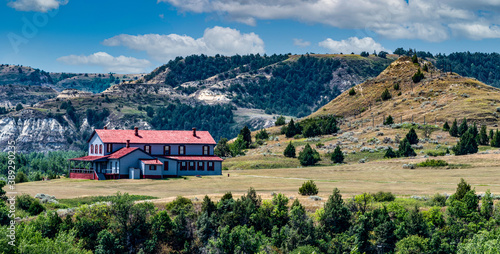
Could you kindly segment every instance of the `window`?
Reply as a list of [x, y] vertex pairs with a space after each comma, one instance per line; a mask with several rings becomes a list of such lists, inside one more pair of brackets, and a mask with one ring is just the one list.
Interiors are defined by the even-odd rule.
[[204, 171], [204, 162], [200, 162], [202, 161], [198, 162], [198, 171]]
[[106, 144], [106, 149], [107, 147], [106, 151], [107, 149], [107, 153], [111, 153], [112, 151], [112, 144]]
[[185, 146], [181, 145], [179, 147], [179, 155], [185, 155]]
[[187, 170], [187, 162], [183, 161], [184, 162], [181, 162], [180, 166], [180, 170], [183, 171]]
[[207, 168], [208, 166], [207, 170], [210, 171], [214, 171], [214, 162], [208, 162]]
[[93, 154], [94, 152], [94, 146], [92, 143], [90, 149], [91, 150], [90, 153]]
[[169, 161], [164, 161], [164, 171], [166, 171], [170, 168], [169, 167], [168, 165], [169, 165], [168, 162]]
[[156, 165], [149, 165], [149, 170], [156, 170]]
[[195, 162], [194, 161], [190, 161], [189, 164], [189, 170], [195, 170]]
[[203, 155], [209, 155], [209, 146], [203, 146]]
[[103, 146], [101, 143], [99, 146], [99, 154], [102, 154], [102, 150]]
[[149, 154], [150, 152], [151, 154], [151, 146], [149, 145], [145, 145], [144, 147], [144, 151]]
[[170, 155], [170, 146], [166, 145], [165, 147], [164, 145], [164, 155]]

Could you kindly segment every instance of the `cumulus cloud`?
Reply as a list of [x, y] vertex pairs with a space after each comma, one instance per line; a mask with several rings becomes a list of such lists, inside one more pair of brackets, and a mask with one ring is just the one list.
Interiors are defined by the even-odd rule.
[[[495, 26], [500, 23], [500, 2], [496, 0], [480, 0], [476, 1], [464, 0], [444, 0], [440, 1], [428, 0], [338, 0], [334, 1], [328, 0], [277, 0], [273, 1], [265, 0], [239, 1], [229, 0], [159, 0], [157, 1], [171, 4], [183, 12], [206, 13], [211, 13], [226, 19], [255, 26], [258, 20], [290, 19], [308, 23], [319, 23], [345, 29], [358, 29], [368, 36], [372, 33], [394, 39], [420, 39], [430, 41], [441, 41], [449, 39], [453, 36], [478, 39], [487, 38], [495, 33]], [[476, 24], [482, 18], [484, 22], [482, 29], [489, 26], [491, 31], [476, 33], [466, 33], [462, 24]]]
[[177, 56], [183, 56], [195, 54], [203, 54], [212, 55], [219, 54], [226, 55], [258, 53], [264, 53], [264, 42], [256, 33], [249, 33], [246, 34], [234, 29], [216, 26], [213, 28], [207, 28], [204, 32], [203, 37], [196, 39], [186, 35], [171, 34], [165, 35], [156, 34], [134, 35], [121, 34], [105, 40], [102, 43], [107, 46], [125, 46], [131, 49], [137, 50], [146, 51], [148, 55], [159, 61], [166, 61]]
[[293, 40], [295, 46], [304, 47], [310, 46], [312, 44], [308, 41], [304, 41], [303, 39], [299, 39], [295, 38]]
[[8, 3], [8, 6], [13, 8], [19, 11], [28, 11], [43, 12], [47, 12], [54, 9], [58, 9], [60, 7], [59, 6], [67, 4], [69, 2], [66, 0], [15, 0], [17, 1], [12, 1]]
[[106, 72], [132, 73], [137, 73], [144, 72], [147, 67], [151, 65], [150, 61], [143, 59], [139, 59], [132, 57], [121, 56], [115, 57], [105, 52], [98, 52], [88, 56], [82, 55], [74, 55], [64, 56], [57, 59], [59, 61], [71, 65], [85, 65], [102, 66]]
[[462, 23], [460, 24], [456, 24], [450, 25], [454, 30], [455, 34], [465, 37], [477, 40], [484, 38], [500, 38], [500, 26], [496, 25], [491, 25], [476, 23]]
[[378, 52], [382, 51], [391, 52], [386, 49], [380, 44], [375, 41], [371, 38], [367, 37], [360, 39], [356, 37], [352, 37], [346, 40], [336, 41], [330, 38], [327, 39], [319, 43], [319, 47], [320, 46], [327, 49], [332, 53], [343, 53], [347, 54], [353, 52], [357, 54], [361, 53], [363, 51], [369, 52], [373, 52], [374, 50]]

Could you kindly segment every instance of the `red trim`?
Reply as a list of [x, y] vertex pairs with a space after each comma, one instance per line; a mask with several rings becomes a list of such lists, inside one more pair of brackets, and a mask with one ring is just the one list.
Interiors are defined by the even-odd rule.
[[199, 156], [193, 155], [195, 156], [162, 156], [167, 159], [180, 160], [187, 160], [204, 161], [218, 161], [222, 162], [223, 160], [222, 158], [215, 156]]
[[128, 179], [129, 177], [129, 175], [127, 174], [120, 174], [119, 177], [119, 179]]
[[94, 146], [95, 145], [91, 144], [91, 152], [89, 153], [93, 154], [94, 152]]
[[75, 179], [86, 179], [91, 180], [95, 179], [94, 176], [96, 174], [92, 173], [76, 173], [70, 172], [70, 178]]
[[160, 175], [143, 175], [142, 178], [145, 179], [160, 179], [163, 177]]

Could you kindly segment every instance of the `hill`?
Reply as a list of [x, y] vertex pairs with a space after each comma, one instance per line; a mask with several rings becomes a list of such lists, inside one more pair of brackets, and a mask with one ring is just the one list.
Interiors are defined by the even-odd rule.
[[[435, 68], [431, 62], [420, 59], [418, 64], [413, 64], [411, 58], [404, 56], [394, 62], [378, 76], [354, 87], [355, 95], [345, 92], [311, 115], [311, 117], [332, 114], [344, 117], [348, 121], [359, 121], [371, 122], [373, 117], [377, 118], [377, 123], [381, 123], [381, 117], [391, 115], [395, 118], [397, 123], [402, 120], [423, 123], [425, 117], [427, 123], [451, 121], [456, 118], [466, 118], [479, 123], [495, 124], [498, 120], [497, 105], [500, 101], [500, 89], [489, 86], [472, 78], [463, 77], [453, 73], [443, 72]], [[425, 78], [416, 84], [411, 78], [420, 68]], [[390, 92], [391, 98], [384, 100], [380, 97], [386, 88]], [[394, 89], [397, 83], [400, 89]], [[426, 64], [428, 71], [423, 71]]]

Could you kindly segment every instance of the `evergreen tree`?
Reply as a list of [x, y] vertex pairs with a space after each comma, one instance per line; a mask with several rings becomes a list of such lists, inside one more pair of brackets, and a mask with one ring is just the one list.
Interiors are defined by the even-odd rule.
[[400, 86], [399, 83], [395, 83], [393, 87], [395, 91], [396, 89], [396, 91], [399, 90], [400, 90]]
[[221, 138], [217, 144], [214, 150], [214, 155], [221, 157], [226, 157], [230, 156], [231, 152], [230, 151], [230, 145], [229, 147], [227, 138]]
[[392, 116], [390, 115], [385, 119], [383, 124], [386, 125], [390, 125], [394, 124], [394, 120]]
[[281, 116], [278, 117], [275, 123], [275, 126], [280, 126], [285, 125], [285, 117], [281, 115]]
[[259, 131], [255, 136], [256, 139], [265, 140], [266, 140], [270, 137], [269, 136], [268, 132], [264, 129], [263, 129]]
[[240, 130], [240, 135], [242, 135], [243, 139], [246, 143], [246, 147], [244, 148], [248, 148], [252, 142], [251, 132], [247, 126], [245, 125], [241, 131]]
[[417, 71], [412, 77], [413, 82], [416, 83], [420, 82], [420, 81], [426, 77], [424, 75], [423, 72], [421, 72], [420, 67]]
[[19, 105], [18, 103], [15, 109], [17, 111], [19, 111], [23, 109], [25, 107], [21, 106], [23, 105], [19, 103]]
[[319, 153], [308, 144], [306, 144], [306, 145], [304, 148], [299, 154], [298, 158], [301, 164], [301, 165], [306, 166], [313, 165], [317, 163], [320, 159], [320, 157]]
[[393, 151], [394, 150], [390, 147], [388, 147], [384, 156], [384, 158], [394, 158], [398, 157], [397, 153]]
[[500, 147], [500, 133], [498, 129], [497, 129], [494, 135], [493, 134], [493, 138], [491, 138], [490, 142], [490, 146], [495, 147]]
[[409, 132], [407, 133], [406, 138], [410, 144], [410, 145], [414, 144], [418, 144], [419, 140], [414, 128], [411, 128]]
[[414, 63], [418, 63], [418, 58], [416, 53], [414, 53], [414, 55], [412, 57], [412, 62]]
[[445, 131], [449, 131], [450, 129], [450, 127], [447, 121], [444, 123], [442, 130], [443, 129]]
[[381, 97], [382, 101], [383, 99], [384, 101], [392, 98], [392, 96], [387, 88], [386, 88], [382, 94]]
[[304, 137], [313, 137], [317, 136], [321, 134], [321, 131], [319, 127], [316, 123], [317, 122], [312, 122], [311, 124], [307, 125], [304, 129], [303, 133]]
[[489, 134], [489, 138], [490, 140], [493, 139], [494, 135], [494, 133], [493, 129], [490, 129]]
[[284, 151], [284, 156], [287, 157], [291, 158], [295, 158], [296, 154], [296, 150], [294, 145], [293, 145], [291, 141], [290, 142], [287, 146]]
[[404, 138], [400, 143], [398, 152], [398, 156], [403, 157], [417, 156], [411, 145], [407, 139], [408, 138]]
[[333, 153], [331, 155], [331, 159], [333, 162], [334, 163], [343, 163], [344, 161], [344, 157], [343, 153], [340, 148], [340, 145], [338, 145], [335, 149]]
[[463, 155], [477, 153], [478, 149], [478, 146], [476, 140], [471, 128], [471, 130], [467, 130], [464, 134], [460, 136], [460, 141], [452, 149], [456, 156], [457, 155]]
[[356, 90], [355, 92], [354, 88], [351, 88], [349, 91], [349, 95], [352, 96], [356, 95]]
[[458, 128], [458, 136], [462, 136], [468, 129], [467, 121], [465, 117], [464, 119]]
[[348, 230], [350, 225], [349, 221], [350, 219], [350, 211], [345, 205], [341, 195], [339, 189], [335, 188], [332, 195], [330, 195], [327, 201], [324, 206], [324, 213], [319, 217], [319, 222], [322, 227], [323, 231], [330, 234], [336, 234], [344, 232]]
[[292, 118], [287, 126], [285, 135], [289, 138], [295, 136], [297, 133], [296, 126]]
[[450, 136], [454, 137], [458, 137], [459, 136], [458, 131], [458, 127], [457, 120], [455, 119], [449, 131]]
[[423, 71], [428, 72], [428, 65], [426, 64], [424, 64], [423, 69]]

